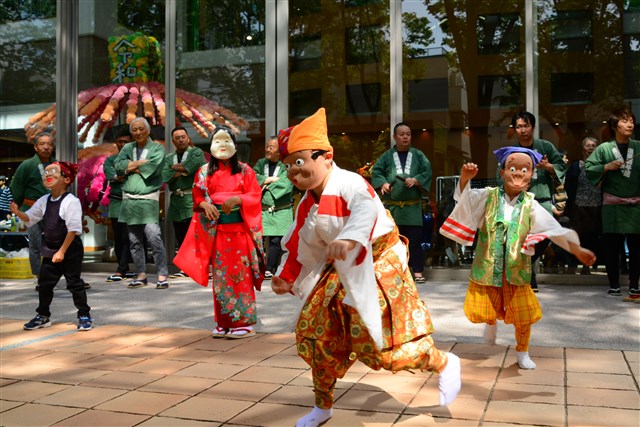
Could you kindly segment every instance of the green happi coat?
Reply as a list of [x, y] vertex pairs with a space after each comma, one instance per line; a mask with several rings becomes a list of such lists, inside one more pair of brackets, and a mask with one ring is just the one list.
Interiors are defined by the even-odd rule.
[[136, 153], [137, 142], [127, 143], [116, 157], [115, 162], [115, 169], [118, 174], [124, 174], [130, 161], [144, 159], [149, 160], [138, 168], [140, 172], [128, 174], [122, 186], [123, 194], [123, 200], [118, 221], [131, 225], [155, 223], [159, 223], [159, 194], [162, 184], [162, 167], [164, 162], [165, 152], [164, 147], [149, 138], [140, 157]]
[[293, 185], [287, 176], [286, 168], [282, 162], [278, 160], [274, 176], [278, 176], [279, 179], [265, 187], [264, 183], [269, 174], [269, 160], [266, 158], [261, 158], [253, 167], [259, 184], [262, 188], [262, 220], [264, 236], [283, 236], [286, 234], [293, 222]]
[[119, 176], [116, 172], [115, 167], [115, 160], [118, 154], [115, 154], [106, 158], [103, 164], [103, 170], [110, 187], [109, 196], [108, 218], [113, 218], [117, 219], [119, 217], [122, 201], [122, 189], [123, 183], [115, 178]]
[[[164, 162], [162, 173], [163, 182], [167, 183], [170, 191], [171, 191], [170, 202], [167, 218], [170, 221], [183, 221], [192, 218], [193, 214], [193, 198], [191, 193], [193, 186], [195, 174], [200, 166], [204, 165], [206, 161], [202, 150], [196, 147], [188, 147], [184, 153], [180, 163], [178, 160], [178, 155], [176, 152], [166, 155]], [[178, 162], [187, 170], [187, 175], [181, 175], [175, 176], [176, 171], [170, 168]]]
[[[604, 233], [640, 234], [640, 157], [633, 158], [640, 153], [640, 140], [629, 140], [627, 153], [624, 167], [618, 170], [604, 172], [605, 165], [617, 159], [613, 149], [618, 147], [615, 141], [605, 142], [598, 146], [585, 162], [586, 177], [595, 185], [601, 185], [604, 196], [602, 211], [602, 224]], [[607, 194], [625, 199], [616, 201], [615, 205], [607, 202]]]
[[[14, 202], [19, 206], [21, 211], [26, 211], [30, 206], [24, 203], [24, 199], [36, 200], [42, 196], [49, 193], [49, 190], [44, 187], [42, 180], [42, 176], [44, 172], [44, 168], [51, 163], [43, 164], [37, 154], [31, 158], [26, 160], [19, 165], [12, 179], [10, 187], [13, 197]], [[55, 161], [52, 157], [51, 162]]]
[[432, 171], [429, 160], [420, 150], [410, 147], [404, 171], [394, 156], [398, 151], [395, 146], [381, 155], [372, 169], [372, 186], [378, 190], [383, 184], [388, 183], [392, 186], [392, 192], [381, 197], [385, 206], [391, 213], [397, 225], [418, 226], [423, 225], [421, 200], [424, 195], [416, 186], [410, 188], [406, 187], [397, 177], [408, 178], [415, 178], [428, 195], [431, 185]]
[[[543, 168], [535, 169], [528, 192], [533, 193], [536, 201], [550, 213], [552, 213], [552, 197], [555, 191], [557, 184], [552, 175]], [[533, 139], [532, 146], [525, 147], [518, 143], [514, 145], [531, 149], [537, 152], [543, 156], [547, 156], [548, 161], [553, 165], [558, 182], [563, 182], [568, 167], [562, 159], [562, 157], [555, 147], [551, 142], [540, 139]], [[498, 169], [497, 176], [499, 183], [503, 183], [499, 173], [500, 165], [498, 165]]]

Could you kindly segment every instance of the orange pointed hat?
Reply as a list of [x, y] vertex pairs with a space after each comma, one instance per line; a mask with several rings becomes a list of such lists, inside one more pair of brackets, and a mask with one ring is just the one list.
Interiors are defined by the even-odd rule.
[[301, 123], [284, 130], [281, 130], [278, 136], [281, 159], [293, 153], [304, 150], [321, 150], [333, 152], [333, 148], [329, 141], [327, 131], [326, 113], [324, 108], [320, 108], [316, 113], [302, 121]]

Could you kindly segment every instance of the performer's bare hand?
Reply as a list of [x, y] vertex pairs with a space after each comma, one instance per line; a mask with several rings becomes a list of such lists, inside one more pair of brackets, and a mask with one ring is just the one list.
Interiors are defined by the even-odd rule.
[[224, 202], [221, 208], [222, 210], [225, 214], [229, 214], [234, 207], [241, 204], [242, 200], [239, 196], [232, 196]]
[[418, 182], [416, 178], [406, 178], [404, 182], [405, 186], [409, 188], [411, 188], [417, 184]]
[[356, 246], [356, 242], [352, 240], [334, 240], [328, 244], [327, 249], [327, 260], [342, 260], [346, 259], [347, 253], [351, 250]]
[[12, 214], [18, 215], [19, 209], [18, 205], [14, 202], [12, 201], [10, 204], [10, 210]]
[[272, 276], [271, 281], [271, 285], [272, 289], [275, 293], [279, 295], [287, 293], [291, 291], [293, 287], [293, 283], [288, 282], [278, 276]]
[[277, 176], [269, 176], [271, 177], [267, 177], [264, 182], [263, 185], [267, 185], [272, 183], [278, 180], [280, 178]]
[[608, 163], [604, 165], [604, 170], [607, 171], [619, 170], [624, 164], [624, 162], [616, 160], [613, 161]]
[[550, 173], [554, 174], [555, 176], [555, 170], [553, 166], [553, 164], [548, 161], [548, 156], [544, 155], [540, 162], [536, 165], [537, 170], [538, 169], [544, 169]]
[[391, 192], [392, 188], [392, 186], [388, 183], [384, 183], [380, 188], [381, 194], [383, 195]]
[[217, 208], [213, 205], [207, 202], [204, 201], [199, 204], [199, 208], [203, 209], [205, 215], [208, 220], [213, 221], [217, 221], [220, 215], [220, 213]]
[[582, 264], [586, 266], [590, 266], [594, 264], [596, 260], [596, 255], [590, 250], [582, 247], [574, 243], [570, 243], [569, 245], [572, 253]]
[[470, 162], [464, 163], [461, 169], [460, 176], [460, 180], [459, 184], [460, 186], [460, 190], [463, 191], [467, 183], [476, 176], [479, 170], [477, 164]]

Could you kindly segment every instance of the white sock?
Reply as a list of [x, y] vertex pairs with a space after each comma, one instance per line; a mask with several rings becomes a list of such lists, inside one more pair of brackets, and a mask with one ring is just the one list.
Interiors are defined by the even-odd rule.
[[496, 341], [497, 331], [497, 324], [486, 324], [485, 327], [483, 337], [484, 343], [490, 345], [495, 345]]
[[321, 409], [315, 406], [314, 407], [311, 412], [305, 416], [297, 420], [296, 427], [317, 427], [319, 426], [331, 418], [333, 414], [332, 409]]
[[453, 402], [456, 398], [461, 388], [461, 368], [460, 359], [454, 354], [450, 353], [446, 353], [448, 358], [448, 362], [444, 370], [439, 374], [439, 402], [440, 406], [445, 406]]
[[535, 369], [537, 365], [533, 362], [529, 356], [528, 352], [516, 352], [517, 354], [518, 365], [523, 369]]

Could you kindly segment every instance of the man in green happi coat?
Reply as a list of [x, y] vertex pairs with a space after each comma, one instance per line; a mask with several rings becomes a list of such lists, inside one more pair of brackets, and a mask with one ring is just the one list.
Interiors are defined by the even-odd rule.
[[640, 276], [640, 165], [636, 160], [640, 151], [640, 141], [632, 139], [635, 125], [635, 116], [629, 108], [623, 108], [612, 113], [608, 120], [608, 125], [615, 138], [598, 146], [585, 162], [586, 177], [595, 185], [600, 185], [603, 193], [602, 219], [603, 235], [603, 243], [606, 250], [605, 262], [609, 284], [608, 295], [621, 296], [619, 277], [620, 255], [618, 248], [623, 247], [626, 238], [629, 255], [629, 300], [640, 298], [639, 280]]
[[265, 144], [265, 157], [258, 160], [253, 168], [256, 174], [258, 182], [262, 189], [262, 222], [264, 233], [264, 237], [269, 239], [266, 267], [265, 278], [270, 278], [276, 272], [283, 250], [280, 243], [282, 237], [286, 234], [293, 222], [293, 185], [287, 176], [287, 171], [280, 158], [277, 136], [271, 136]]
[[147, 282], [146, 269], [146, 259], [143, 247], [143, 240], [144, 236], [152, 249], [158, 276], [157, 289], [168, 289], [167, 277], [168, 273], [166, 253], [159, 224], [159, 208], [160, 192], [162, 184], [162, 167], [164, 163], [165, 151], [164, 147], [150, 138], [151, 129], [147, 120], [142, 117], [136, 117], [130, 124], [129, 129], [134, 141], [125, 145], [115, 159], [115, 168], [117, 173], [126, 175], [122, 188], [122, 204], [118, 220], [127, 224], [131, 253], [136, 268], [137, 278], [128, 285], [129, 289], [146, 286]]
[[[202, 150], [193, 145], [186, 129], [180, 126], [173, 129], [171, 134], [172, 142], [176, 151], [165, 156], [162, 174], [163, 181], [167, 183], [171, 194], [167, 220], [172, 221], [177, 243], [179, 248], [184, 240], [193, 214], [193, 204], [192, 191], [195, 174], [200, 166], [207, 163]], [[171, 277], [186, 277], [185, 273], [181, 271]]]
[[410, 265], [417, 283], [426, 282], [423, 274], [425, 254], [421, 244], [423, 228], [422, 205], [422, 198], [424, 194], [428, 194], [431, 186], [432, 170], [429, 161], [422, 151], [411, 146], [411, 129], [406, 123], [397, 123], [394, 128], [393, 135], [396, 145], [382, 154], [375, 164], [372, 169], [372, 186], [381, 192], [384, 205], [390, 212], [399, 228], [400, 233], [409, 239]]
[[[36, 154], [31, 158], [21, 163], [17, 169], [14, 175], [10, 186], [14, 201], [19, 207], [22, 212], [27, 211], [35, 202], [40, 197], [50, 192], [43, 184], [42, 177], [44, 173], [44, 169], [55, 160], [53, 156], [55, 148], [55, 141], [52, 135], [46, 132], [42, 132], [35, 137], [34, 143], [34, 147]], [[31, 270], [36, 279], [36, 290], [38, 289], [37, 284], [37, 277], [39, 274], [41, 266], [41, 256], [40, 252], [42, 244], [43, 223], [42, 221], [33, 226], [27, 228], [29, 243], [29, 257]]]

